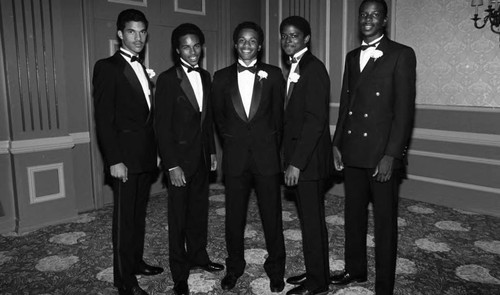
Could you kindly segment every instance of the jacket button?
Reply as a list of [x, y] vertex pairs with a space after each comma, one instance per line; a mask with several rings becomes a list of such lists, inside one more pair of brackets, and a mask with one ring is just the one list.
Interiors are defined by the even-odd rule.
[[362, 134], [364, 135], [362, 136], [367, 137], [368, 134], [366, 132]]
[[376, 96], [380, 96], [380, 92], [376, 92], [375, 94]]
[[348, 130], [347, 133], [350, 134], [353, 132], [350, 130]]
[[368, 116], [367, 112], [366, 114], [365, 112], [364, 117], [367, 118]]
[[348, 114], [351, 115], [354, 113], [351, 111], [350, 110]]

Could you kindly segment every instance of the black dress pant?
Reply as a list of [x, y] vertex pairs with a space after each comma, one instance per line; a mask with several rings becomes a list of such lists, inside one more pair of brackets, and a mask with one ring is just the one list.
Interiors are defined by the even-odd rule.
[[328, 287], [329, 283], [329, 270], [328, 237], [325, 218], [324, 196], [326, 191], [326, 185], [324, 180], [316, 181], [299, 181], [297, 186], [294, 188], [295, 192], [302, 234], [303, 252], [306, 271], [306, 279], [305, 286], [308, 290], [313, 291]]
[[225, 236], [228, 255], [226, 262], [227, 272], [232, 273], [239, 277], [243, 274], [246, 263], [244, 257], [244, 233], [245, 229], [249, 198], [252, 187], [254, 187], [257, 197], [257, 202], [262, 223], [268, 256], [264, 264], [264, 268], [269, 278], [274, 279], [283, 279], [285, 268], [285, 251], [282, 221], [282, 213], [280, 183], [281, 178], [280, 174], [270, 175], [261, 175], [256, 167], [254, 162], [250, 156], [247, 160], [247, 167], [242, 174], [237, 176], [225, 175]]
[[118, 179], [113, 178], [113, 193], [114, 199], [113, 216], [112, 233], [114, 286], [129, 288], [137, 284], [137, 280], [134, 274], [139, 262], [143, 260], [145, 229], [145, 220], [147, 207], [152, 179], [152, 173], [146, 173], [134, 174], [128, 173], [128, 179], [125, 183]]
[[168, 223], [169, 227], [168, 231], [169, 243], [169, 263], [173, 281], [176, 282], [187, 280], [189, 276], [190, 267], [193, 265], [204, 265], [209, 263], [209, 257], [206, 250], [207, 243], [209, 192], [209, 173], [203, 160], [198, 170], [195, 174], [186, 178], [186, 185], [182, 187], [178, 187], [168, 184]]
[[376, 283], [375, 288], [377, 295], [388, 295], [393, 294], [397, 254], [397, 244], [398, 232], [397, 227], [398, 205], [398, 191], [401, 178], [400, 170], [394, 170], [391, 179], [386, 182], [377, 182], [372, 176], [375, 170], [361, 168], [345, 167], [344, 171], [345, 197], [345, 255], [346, 271], [355, 276], [367, 276], [367, 263], [366, 240], [368, 224], [368, 205], [371, 201], [373, 206], [375, 246]]

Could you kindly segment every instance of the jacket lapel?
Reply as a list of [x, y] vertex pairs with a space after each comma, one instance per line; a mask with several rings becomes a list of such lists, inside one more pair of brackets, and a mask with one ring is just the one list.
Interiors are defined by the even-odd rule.
[[[264, 81], [265, 80], [260, 78], [256, 73], [255, 77], [253, 90], [251, 103], [249, 113], [248, 120], [251, 121], [253, 117], [254, 117], [259, 107], [261, 101], [262, 91]], [[257, 73], [259, 72], [260, 68], [261, 67], [257, 66]]]
[[196, 97], [193, 89], [186, 74], [185, 74], [183, 69], [181, 67], [183, 66], [178, 66], [176, 70], [177, 72], [177, 76], [179, 80], [180, 86], [184, 93], [186, 97], [192, 105], [195, 110], [199, 112], [200, 108], [196, 99]]
[[203, 73], [200, 73], [202, 81], [203, 89], [203, 97], [202, 106], [201, 119], [201, 123], [203, 123], [206, 116], [208, 105], [208, 97], [210, 92], [209, 75], [206, 75], [205, 72], [201, 72]]
[[240, 118], [246, 122], [248, 121], [244, 108], [241, 96], [239, 91], [237, 75], [237, 68], [235, 63], [232, 67], [230, 77], [230, 81], [229, 85], [231, 85], [230, 94], [233, 104], [234, 107], [237, 113], [240, 117]]

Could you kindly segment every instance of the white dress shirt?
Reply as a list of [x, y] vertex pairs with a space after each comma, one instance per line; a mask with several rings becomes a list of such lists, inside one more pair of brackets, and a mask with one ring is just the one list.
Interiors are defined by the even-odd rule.
[[133, 53], [122, 47], [121, 46], [120, 50], [130, 55], [130, 57], [123, 54], [120, 55], [129, 63], [136, 74], [137, 77], [140, 82], [141, 85], [147, 102], [148, 108], [151, 109], [151, 100], [150, 96], [151, 94], [149, 86], [149, 81], [147, 77], [144, 69], [141, 63], [137, 61], [131, 62], [131, 56], [137, 55]]
[[[188, 72], [188, 68], [189, 68], [193, 67], [187, 64], [186, 63], [186, 62], [181, 59], [181, 64], [183, 69], [187, 76], [193, 90], [200, 109], [199, 108], [200, 113], [202, 111], [203, 103], [203, 86], [201, 78], [201, 74], [197, 71], [194, 71]], [[192, 68], [198, 68], [199, 66], [197, 65]]]
[[287, 94], [289, 91], [290, 85], [291, 83], [290, 74], [295, 72], [299, 62], [303, 55], [308, 51], [308, 47], [306, 47], [301, 50], [293, 55], [294, 56], [290, 58], [291, 61], [294, 57], [297, 61], [297, 62], [291, 64], [291, 66], [287, 81]]
[[[251, 105], [253, 93], [254, 84], [255, 80], [255, 74], [247, 70], [238, 73], [238, 86], [245, 112], [248, 118]], [[237, 60], [239, 64], [245, 67], [251, 67], [256, 64], [257, 60], [252, 61], [248, 66], [241, 60]]]
[[368, 62], [374, 52], [378, 46], [380, 41], [384, 36], [383, 34], [382, 36], [373, 41], [368, 44], [364, 41], [363, 41], [361, 45], [368, 45], [377, 44], [373, 47], [370, 47], [364, 50], [361, 50], [360, 55], [360, 71], [361, 73]]

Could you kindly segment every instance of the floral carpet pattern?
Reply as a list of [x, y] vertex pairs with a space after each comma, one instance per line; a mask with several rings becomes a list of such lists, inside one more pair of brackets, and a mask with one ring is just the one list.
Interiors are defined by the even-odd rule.
[[[404, 295], [500, 295], [500, 219], [468, 212], [405, 199], [401, 199], [399, 209], [399, 242], [395, 294]], [[75, 222], [46, 227], [26, 234], [11, 233], [0, 236], [0, 294], [41, 294], [45, 295], [68, 294], [118, 294], [112, 283], [111, 205], [103, 209], [81, 215]], [[192, 294], [270, 294], [269, 281], [263, 269], [266, 252], [260, 219], [254, 196], [249, 205], [248, 220], [245, 236], [245, 258], [247, 262], [246, 270], [233, 290], [224, 293], [219, 284], [225, 272], [214, 274], [202, 271], [192, 271], [188, 282]], [[139, 277], [139, 284], [150, 294], [172, 294], [173, 283], [168, 268], [167, 205], [166, 196], [162, 194], [151, 197], [148, 209], [145, 260], [149, 263], [163, 266], [166, 271], [160, 275], [151, 277]], [[287, 254], [286, 277], [304, 272], [300, 227], [294, 202], [285, 196], [283, 202], [283, 222]], [[330, 267], [332, 272], [343, 268], [344, 221], [343, 214], [343, 198], [330, 194], [326, 194], [326, 220], [330, 236]], [[208, 250], [213, 261], [223, 263], [226, 255], [224, 237], [224, 187], [215, 183], [211, 188], [209, 220], [209, 241]], [[374, 295], [374, 255], [373, 224], [370, 224], [367, 242], [369, 261], [369, 281], [341, 287], [331, 286], [330, 295]], [[294, 286], [286, 285], [283, 295]]]

